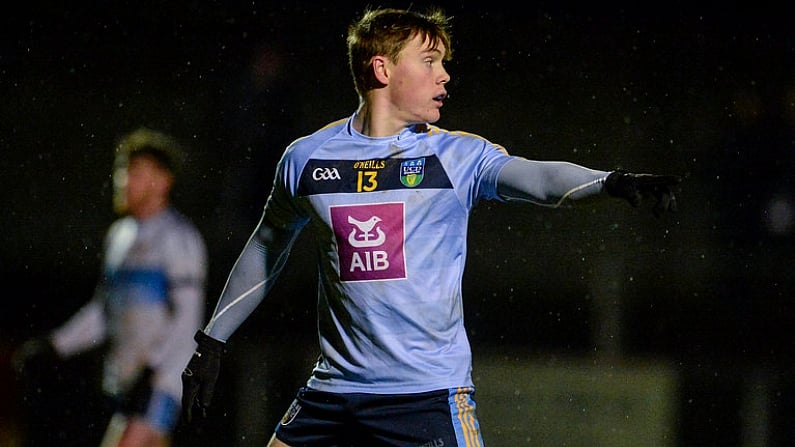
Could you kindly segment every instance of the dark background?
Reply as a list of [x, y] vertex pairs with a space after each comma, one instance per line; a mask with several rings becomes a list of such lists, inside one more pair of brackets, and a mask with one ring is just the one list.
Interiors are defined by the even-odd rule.
[[[559, 210], [516, 204], [482, 203], [472, 215], [468, 265], [464, 280], [466, 320], [475, 351], [496, 345], [511, 346], [540, 358], [554, 351], [587, 356], [603, 348], [620, 357], [665, 359], [682, 369], [679, 439], [682, 445], [740, 445], [743, 437], [736, 425], [741, 389], [749, 371], [761, 371], [773, 383], [771, 445], [791, 438], [793, 407], [793, 281], [791, 273], [795, 201], [791, 173], [795, 163], [795, 36], [788, 12], [749, 5], [709, 7], [683, 2], [584, 5], [530, 2], [520, 10], [495, 2], [438, 2], [453, 18], [454, 60], [447, 65], [452, 78], [439, 126], [480, 134], [517, 155], [539, 160], [566, 160], [596, 168], [678, 174], [679, 213], [656, 220], [648, 210], [608, 201]], [[0, 324], [3, 396], [0, 410], [7, 432], [26, 431], [29, 423], [7, 360], [21, 342], [63, 322], [88, 300], [97, 278], [102, 237], [112, 220], [110, 171], [116, 138], [142, 125], [172, 133], [190, 148], [186, 172], [174, 201], [204, 232], [210, 253], [209, 312], [266, 199], [276, 161], [287, 143], [355, 110], [357, 100], [348, 74], [344, 40], [346, 28], [366, 4], [407, 7], [401, 2], [179, 2], [27, 3], [0, 19], [0, 204], [0, 275], [5, 289]], [[241, 342], [267, 340], [288, 345], [298, 339], [314, 343], [314, 258], [305, 235], [300, 239], [279, 286], [235, 337]], [[97, 358], [90, 355], [64, 365], [51, 386], [60, 397], [43, 398], [58, 416], [45, 417], [64, 445], [74, 441], [64, 417], [90, 426], [83, 434], [103, 431], [93, 415], [101, 412], [93, 382]], [[307, 367], [303, 364], [278, 394], [281, 403], [306, 379]], [[221, 402], [215, 422], [220, 428], [236, 415]], [[234, 434], [208, 429], [203, 439], [229, 440]], [[604, 344], [605, 322], [617, 318], [610, 343]]]

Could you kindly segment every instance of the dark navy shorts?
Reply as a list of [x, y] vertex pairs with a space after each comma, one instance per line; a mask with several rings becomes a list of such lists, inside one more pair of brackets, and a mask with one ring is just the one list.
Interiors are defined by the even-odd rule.
[[385, 395], [361, 393], [344, 394], [323, 392], [303, 386], [277, 427], [275, 433], [278, 439], [293, 447], [377, 447], [384, 446], [407, 447], [479, 447], [483, 445], [475, 410], [476, 405], [473, 399], [474, 389], [470, 387], [411, 394], [391, 394]]

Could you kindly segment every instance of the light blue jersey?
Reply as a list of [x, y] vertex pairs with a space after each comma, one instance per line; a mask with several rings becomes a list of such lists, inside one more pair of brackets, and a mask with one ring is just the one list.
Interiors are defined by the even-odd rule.
[[269, 205], [268, 220], [276, 226], [291, 227], [309, 223], [321, 257], [318, 315], [322, 355], [308, 384], [318, 390], [347, 392], [409, 393], [472, 385], [469, 367], [471, 355], [463, 320], [461, 281], [465, 265], [468, 218], [471, 208], [481, 198], [496, 198], [496, 174], [510, 159], [502, 149], [477, 136], [451, 133], [432, 126], [422, 133], [411, 128], [394, 137], [369, 138], [353, 130], [349, 119], [292, 144], [281, 163]]
[[[475, 135], [424, 125], [407, 128], [398, 135], [373, 139], [354, 130], [353, 117], [334, 123], [288, 146], [278, 166], [274, 185], [259, 226], [239, 258], [205, 333], [225, 341], [260, 301], [277, 277], [292, 242], [300, 230], [309, 226], [319, 255], [318, 314], [320, 357], [307, 384], [317, 390], [344, 393], [399, 394], [473, 386], [471, 375], [471, 352], [464, 325], [461, 283], [465, 265], [468, 222], [471, 210], [482, 199], [522, 199], [544, 204], [567, 196], [597, 194], [606, 173], [564, 163], [544, 164], [510, 156], [502, 147]], [[511, 194], [499, 195], [500, 174], [507, 165], [517, 172], [502, 183]], [[533, 180], [553, 174], [565, 180], [551, 181], [554, 191]]]

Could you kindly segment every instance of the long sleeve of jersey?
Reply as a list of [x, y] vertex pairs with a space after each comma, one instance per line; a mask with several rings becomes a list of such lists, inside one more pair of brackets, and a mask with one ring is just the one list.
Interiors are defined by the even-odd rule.
[[205, 329], [205, 334], [224, 342], [256, 308], [272, 287], [284, 267], [291, 247], [299, 230], [281, 230], [272, 225], [267, 217], [268, 207], [258, 225], [244, 247], [230, 273], [225, 286], [211, 318]]
[[170, 260], [167, 265], [168, 276], [171, 278], [169, 288], [170, 318], [165, 320], [162, 330], [164, 335], [157, 349], [153, 351], [151, 362], [157, 373], [155, 380], [156, 388], [164, 390], [171, 396], [179, 396], [182, 390], [181, 373], [193, 353], [193, 336], [197, 329], [201, 327], [205, 317], [205, 291], [207, 255], [206, 248], [197, 230], [188, 228], [181, 230], [184, 237], [167, 239], [164, 243], [170, 245], [166, 251], [169, 255]]
[[65, 358], [99, 346], [105, 342], [107, 333], [106, 328], [106, 320], [100, 293], [98, 291], [94, 298], [84, 306], [65, 323], [60, 327], [54, 330], [50, 336], [51, 341], [60, 356]]
[[570, 200], [580, 200], [596, 196], [602, 193], [604, 188], [604, 182], [609, 172], [591, 169], [568, 162], [552, 161], [532, 161], [519, 157], [515, 157], [506, 164], [500, 172], [497, 181], [497, 190], [501, 198], [509, 201], [514, 200], [531, 202], [543, 206], [558, 207]]

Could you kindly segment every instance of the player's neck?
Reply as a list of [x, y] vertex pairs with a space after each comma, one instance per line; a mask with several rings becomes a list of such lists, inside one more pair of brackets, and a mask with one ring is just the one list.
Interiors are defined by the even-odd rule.
[[361, 104], [354, 120], [353, 127], [359, 132], [367, 136], [376, 138], [397, 135], [404, 129], [411, 124], [403, 121], [396, 118], [394, 114], [390, 113], [388, 104], [381, 104], [372, 97], [370, 101]]
[[137, 220], [145, 220], [160, 213], [167, 208], [169, 204], [168, 200], [162, 199], [154, 200], [141, 204], [133, 209], [131, 209], [129, 214]]

